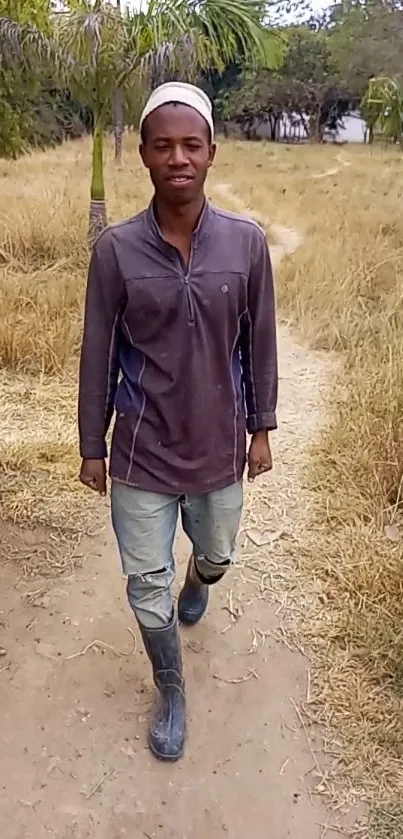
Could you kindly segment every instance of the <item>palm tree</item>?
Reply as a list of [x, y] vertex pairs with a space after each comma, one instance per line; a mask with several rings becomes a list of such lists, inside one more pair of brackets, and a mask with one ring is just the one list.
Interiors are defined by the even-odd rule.
[[364, 114], [369, 114], [370, 118], [370, 135], [372, 129], [372, 135], [377, 124], [379, 126], [385, 137], [395, 142], [399, 142], [403, 147], [403, 91], [399, 85], [395, 80], [388, 77], [378, 77], [370, 80], [366, 94], [364, 98]]
[[[113, 99], [113, 122], [114, 130], [115, 152], [115, 160], [119, 165], [122, 160], [122, 140], [124, 128], [124, 95], [122, 89], [118, 87], [115, 91]], [[121, 15], [121, 0], [116, 0], [116, 4], [117, 14]]]
[[122, 98], [135, 87], [140, 97], [151, 78], [157, 78], [162, 68], [175, 72], [179, 69], [188, 73], [211, 67], [221, 68], [240, 55], [252, 64], [277, 65], [282, 53], [282, 40], [278, 33], [263, 28], [261, 24], [262, 6], [255, 0], [150, 0], [145, 11], [121, 15], [120, 10], [104, 0], [72, 0], [68, 11], [54, 16], [53, 34], [50, 39], [33, 26], [21, 26], [5, 18], [0, 18], [0, 55], [3, 49], [19, 61], [35, 54], [52, 66], [54, 75], [71, 90], [74, 97], [92, 110], [94, 120], [93, 135], [91, 195], [89, 218], [89, 238], [91, 243], [107, 224], [107, 218], [103, 169], [103, 139], [105, 127], [110, 121], [113, 100], [118, 91]]

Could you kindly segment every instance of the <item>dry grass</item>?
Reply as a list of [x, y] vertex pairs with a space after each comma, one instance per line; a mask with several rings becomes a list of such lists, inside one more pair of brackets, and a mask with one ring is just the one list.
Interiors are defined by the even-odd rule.
[[18, 376], [3, 373], [0, 379], [0, 424], [1, 434], [0, 457], [0, 489], [2, 514], [13, 522], [21, 524], [42, 524], [72, 532], [92, 530], [92, 524], [89, 514], [94, 505], [94, 498], [81, 487], [77, 479], [78, 466], [76, 416], [76, 386], [72, 377], [59, 378], [42, 376]]
[[[79, 467], [76, 422], [76, 374], [82, 324], [82, 311], [88, 255], [86, 240], [90, 156], [88, 142], [67, 144], [61, 149], [33, 155], [15, 163], [0, 161], [0, 360], [3, 371], [0, 383], [0, 489], [3, 514], [19, 523], [48, 524], [74, 531], [88, 530], [94, 526], [89, 515], [95, 504], [92, 495], [80, 488], [77, 477]], [[143, 207], [149, 199], [150, 189], [133, 146], [123, 171], [108, 167], [111, 218], [123, 217]]]
[[[318, 667], [318, 701], [309, 705], [308, 713], [343, 734], [339, 771], [344, 781], [347, 770], [354, 788], [371, 797], [389, 802], [375, 807], [370, 827], [372, 836], [403, 836], [401, 806], [403, 786], [403, 653], [402, 542], [393, 543], [384, 537], [384, 525], [400, 525], [403, 452], [403, 386], [402, 233], [400, 210], [403, 188], [401, 154], [348, 149], [352, 165], [333, 176], [303, 187], [296, 170], [289, 205], [292, 221], [303, 220], [307, 237], [303, 249], [283, 267], [279, 289], [279, 301], [313, 347], [343, 350], [343, 363], [330, 404], [328, 428], [313, 450], [309, 468], [310, 485], [317, 491], [310, 530], [301, 533], [295, 560], [320, 594], [301, 623], [298, 642], [316, 646]], [[295, 149], [287, 156], [306, 161], [313, 151]], [[283, 188], [290, 192], [284, 173]]]
[[370, 834], [378, 838], [403, 836], [401, 806], [403, 787], [403, 607], [402, 540], [398, 538], [401, 518], [403, 460], [403, 230], [401, 226], [402, 174], [403, 158], [398, 152], [349, 148], [342, 154], [339, 172], [319, 180], [311, 175], [329, 169], [331, 150], [290, 148], [248, 147], [248, 168], [241, 164], [244, 151], [240, 145], [231, 150], [232, 183], [248, 205], [275, 222], [294, 225], [305, 232], [305, 244], [280, 269], [278, 295], [281, 308], [313, 347], [340, 351], [343, 362], [330, 400], [327, 428], [313, 449], [308, 468], [312, 509], [301, 524], [297, 545], [290, 543], [287, 551], [294, 556], [294, 574], [283, 570], [277, 589], [289, 589], [288, 607], [294, 594], [301, 603], [300, 585], [308, 583], [313, 596], [302, 612], [296, 640], [299, 645], [315, 647], [318, 666], [317, 693], [306, 708], [307, 715], [342, 733], [342, 744], [332, 744], [342, 781], [349, 777], [352, 791], [378, 802], [371, 817]]
[[[401, 155], [350, 149], [351, 168], [300, 191], [297, 172], [289, 204], [292, 220], [303, 219], [307, 236], [304, 247], [282, 270], [278, 298], [313, 347], [342, 350], [344, 363], [333, 393], [327, 430], [313, 450], [309, 468], [311, 485], [317, 490], [312, 529], [301, 534], [297, 553], [300, 569], [321, 593], [300, 626], [298, 642], [316, 646], [318, 667], [318, 702], [309, 704], [309, 714], [342, 733], [343, 745], [340, 756], [340, 775], [348, 773], [354, 787], [367, 796], [388, 801], [388, 805], [377, 805], [371, 817], [371, 836], [403, 836], [400, 804], [403, 787], [403, 655], [402, 542], [390, 543], [383, 534], [384, 525], [400, 524], [403, 451], [403, 362], [402, 257], [403, 234], [399, 217], [402, 190]], [[289, 156], [298, 158], [299, 150], [292, 150]], [[290, 193], [284, 176], [284, 188]]]
[[[391, 830], [401, 815], [394, 807], [403, 791], [403, 598], [402, 547], [384, 538], [384, 525], [399, 524], [403, 457], [403, 231], [401, 219], [403, 161], [399, 152], [348, 147], [340, 154], [333, 148], [304, 148], [223, 142], [209, 187], [212, 197], [233, 209], [232, 197], [221, 186], [228, 183], [245, 204], [276, 224], [296, 227], [305, 236], [303, 246], [283, 263], [278, 277], [278, 297], [282, 313], [313, 347], [339, 351], [344, 362], [333, 392], [326, 431], [313, 450], [308, 472], [314, 507], [295, 545], [286, 547], [292, 561], [283, 574], [297, 590], [301, 580], [312, 584], [314, 595], [300, 631], [300, 642], [316, 646], [318, 666], [318, 701], [310, 705], [311, 712], [343, 734], [342, 765], [355, 787], [389, 802], [374, 812], [374, 835], [379, 838], [403, 835]], [[89, 173], [89, 142], [83, 141], [13, 163], [0, 162], [0, 358], [4, 370], [0, 383], [0, 488], [3, 512], [14, 519], [85, 529], [93, 501], [78, 485], [75, 416], [76, 367], [82, 316], [82, 303], [88, 255], [85, 244]], [[123, 169], [114, 169], [110, 149], [106, 168], [110, 218], [115, 219], [134, 213], [146, 204], [151, 193], [147, 178], [138, 161], [135, 137], [127, 138]], [[299, 421], [305, 423], [301, 387]], [[387, 811], [390, 829], [380, 816]]]

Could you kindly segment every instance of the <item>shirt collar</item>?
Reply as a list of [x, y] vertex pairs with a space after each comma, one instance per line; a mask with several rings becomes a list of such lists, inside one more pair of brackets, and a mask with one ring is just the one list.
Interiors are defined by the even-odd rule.
[[[206, 198], [197, 226], [193, 232], [192, 237], [193, 245], [197, 247], [200, 242], [207, 236], [211, 227], [213, 211], [210, 202]], [[155, 215], [154, 202], [153, 199], [150, 203], [146, 212], [146, 219], [150, 229], [163, 243], [167, 244], [163, 236]]]

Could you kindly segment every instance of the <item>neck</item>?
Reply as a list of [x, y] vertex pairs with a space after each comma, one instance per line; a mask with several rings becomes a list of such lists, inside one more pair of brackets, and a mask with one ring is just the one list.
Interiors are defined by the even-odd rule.
[[205, 197], [203, 193], [187, 205], [180, 206], [167, 203], [156, 195], [154, 197], [154, 206], [156, 215], [162, 232], [178, 233], [190, 237], [196, 227], [205, 203]]

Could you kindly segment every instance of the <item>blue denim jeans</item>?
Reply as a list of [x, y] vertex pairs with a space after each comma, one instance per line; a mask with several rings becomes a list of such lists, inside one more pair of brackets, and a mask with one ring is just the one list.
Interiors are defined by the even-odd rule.
[[128, 577], [127, 593], [130, 604], [139, 622], [147, 628], [156, 628], [167, 624], [171, 620], [173, 608], [171, 589], [175, 576], [173, 546], [179, 511], [180, 509], [183, 529], [192, 543], [194, 555], [201, 575], [212, 582], [224, 573], [234, 558], [236, 539], [242, 511], [243, 497], [242, 481], [223, 489], [198, 496], [179, 496], [144, 491], [113, 481], [111, 494], [113, 527], [117, 540], [124, 572]]

